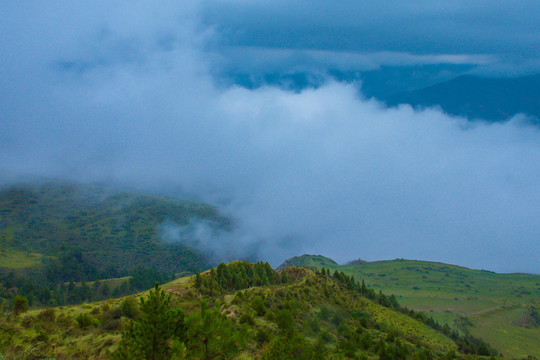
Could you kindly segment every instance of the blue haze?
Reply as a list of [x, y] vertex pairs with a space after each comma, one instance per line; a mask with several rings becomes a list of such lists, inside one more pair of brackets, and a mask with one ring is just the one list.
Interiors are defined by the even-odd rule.
[[229, 244], [231, 257], [244, 256], [242, 249], [258, 249], [260, 257], [278, 264], [285, 258], [305, 252], [323, 254], [342, 262], [358, 258], [373, 260], [399, 257], [432, 260], [498, 271], [540, 272], [540, 131], [527, 114], [517, 114], [504, 122], [489, 123], [446, 114], [436, 107], [414, 110], [409, 104], [389, 108], [375, 98], [365, 97], [362, 80], [380, 95], [423, 88], [467, 74], [493, 78], [537, 75], [540, 71], [538, 52], [540, 45], [538, 1], [371, 2], [361, 1], [260, 1], [226, 0], [182, 2], [128, 2], [4, 1], [0, 6], [0, 172], [0, 179], [6, 183], [20, 176], [45, 176], [91, 183], [97, 182], [211, 202], [236, 221], [235, 231], [199, 242]]

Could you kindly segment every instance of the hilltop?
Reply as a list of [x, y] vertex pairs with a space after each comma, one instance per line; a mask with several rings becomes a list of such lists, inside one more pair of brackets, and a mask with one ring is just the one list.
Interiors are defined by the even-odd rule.
[[320, 255], [304, 255], [300, 256], [297, 256], [287, 260], [279, 266], [278, 265], [277, 270], [281, 270], [291, 266], [312, 268], [313, 269], [317, 268], [320, 269], [323, 267], [332, 267], [339, 266], [335, 261], [327, 257]]
[[[540, 326], [523, 326], [527, 324], [535, 324], [534, 311], [540, 302], [540, 276], [528, 274], [500, 274], [483, 270], [474, 270], [458, 266], [435, 262], [399, 259], [386, 261], [364, 262], [354, 262], [353, 264], [339, 265], [328, 258], [324, 266], [332, 271], [342, 271], [360, 281], [364, 280], [368, 288], [395, 294], [401, 304], [417, 311], [424, 311], [442, 324], [447, 324], [463, 333], [471, 334], [491, 344], [505, 356], [514, 357], [524, 357], [528, 355], [540, 356]], [[287, 260], [284, 264], [291, 266], [298, 264], [311, 264], [312, 269], [319, 266], [313, 266], [320, 256], [304, 255]]]

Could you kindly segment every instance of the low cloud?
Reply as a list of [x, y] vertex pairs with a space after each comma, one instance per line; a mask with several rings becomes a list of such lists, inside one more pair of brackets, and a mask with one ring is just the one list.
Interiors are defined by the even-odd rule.
[[160, 224], [157, 229], [160, 239], [168, 244], [182, 244], [198, 251], [205, 256], [212, 265], [217, 265], [221, 262], [226, 262], [237, 260], [257, 261], [262, 259], [266, 261], [271, 259], [276, 260], [276, 255], [280, 256], [285, 252], [293, 251], [296, 246], [288, 242], [282, 243], [273, 239], [267, 242], [262, 239], [256, 240], [252, 238], [253, 234], [242, 234], [242, 229], [233, 227], [232, 229], [225, 229], [218, 227], [215, 223], [205, 220], [196, 218], [192, 218], [188, 224], [181, 225], [169, 219]]
[[416, 66], [440, 64], [461, 65], [468, 65], [481, 69], [500, 65], [500, 61], [497, 56], [481, 54], [415, 54], [404, 52], [391, 52], [387, 51], [369, 52], [340, 51], [305, 49], [271, 48], [232, 46], [219, 49], [221, 57], [217, 56], [212, 57], [215, 70], [219, 73], [237, 72], [255, 75], [264, 75], [270, 73], [285, 74], [289, 72], [302, 71], [314, 74], [325, 74], [331, 71], [354, 71], [359, 72], [379, 69], [384, 66]]
[[[20, 174], [65, 178], [85, 182], [103, 182], [182, 197], [187, 196], [214, 204], [235, 222], [230, 233], [212, 233], [207, 224], [195, 223], [181, 229], [172, 224], [163, 224], [163, 237], [187, 239], [203, 249], [209, 244], [224, 246], [213, 250], [225, 257], [252, 256], [271, 261], [275, 266], [287, 257], [306, 252], [324, 254], [342, 262], [358, 258], [371, 260], [401, 257], [442, 261], [490, 270], [540, 272], [538, 265], [540, 224], [540, 132], [521, 115], [504, 124], [469, 123], [466, 119], [450, 117], [435, 108], [417, 112], [407, 105], [388, 110], [378, 102], [359, 98], [355, 86], [330, 82], [318, 88], [295, 93], [267, 86], [255, 90], [216, 86], [211, 69], [215, 59], [206, 50], [221, 34], [200, 25], [196, 9], [180, 9], [167, 2], [164, 11], [149, 6], [130, 13], [133, 17], [126, 24], [114, 21], [124, 18], [123, 8], [113, 9], [98, 21], [84, 23], [64, 38], [55, 12], [44, 13], [41, 20], [47, 31], [40, 31], [39, 24], [32, 24], [28, 36], [14, 31], [35, 19], [11, 18], [9, 37], [2, 40], [2, 50], [13, 49], [0, 69], [3, 80], [0, 101], [3, 116], [0, 137], [0, 172], [4, 178]], [[129, 38], [127, 50], [118, 45]], [[25, 44], [16, 48], [13, 41]]]

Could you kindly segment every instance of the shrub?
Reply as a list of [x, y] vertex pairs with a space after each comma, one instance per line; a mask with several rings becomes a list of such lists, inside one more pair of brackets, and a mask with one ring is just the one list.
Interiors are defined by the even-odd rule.
[[139, 317], [140, 313], [139, 306], [136, 301], [134, 297], [129, 297], [125, 299], [121, 303], [120, 307], [123, 314], [125, 316], [131, 319], [135, 319]]
[[38, 318], [42, 321], [47, 322], [54, 322], [56, 319], [56, 310], [53, 308], [48, 308], [44, 310], [43, 310], [38, 314]]
[[103, 313], [102, 318], [103, 321], [106, 321], [114, 319], [120, 319], [124, 314], [121, 308], [120, 307], [116, 307], [116, 308], [111, 309], [106, 312]]
[[244, 313], [240, 318], [240, 323], [245, 324], [243, 323], [250, 325], [254, 325], [255, 323], [253, 316], [252, 317], [251, 313]]
[[68, 328], [73, 325], [74, 321], [74, 319], [69, 315], [64, 314], [60, 314], [57, 318], [56, 321], [59, 326], [66, 328]]
[[252, 302], [252, 309], [256, 312], [258, 316], [264, 316], [264, 315], [266, 312], [266, 306], [261, 296], [257, 295], [258, 296], [255, 296]]
[[328, 320], [329, 319], [331, 314], [330, 310], [326, 307], [322, 307], [319, 313], [319, 317], [324, 320]]
[[283, 309], [276, 312], [276, 322], [280, 330], [284, 333], [290, 333], [294, 331], [294, 319], [292, 314], [290, 310], [286, 309]]
[[270, 340], [270, 335], [267, 330], [263, 329], [259, 329], [256, 334], [255, 337], [256, 341], [261, 345], [262, 345], [269, 342]]
[[26, 297], [18, 296], [18, 295], [13, 298], [13, 307], [12, 309], [15, 315], [18, 315], [28, 310], [28, 300]]
[[21, 324], [24, 328], [30, 328], [34, 323], [34, 318], [30, 316], [26, 316], [22, 319]]
[[97, 320], [94, 318], [89, 314], [85, 313], [80, 313], [75, 319], [79, 328], [83, 329], [87, 328], [96, 324]]
[[319, 322], [316, 318], [312, 317], [306, 321], [306, 325], [307, 327], [312, 333], [317, 334], [319, 333], [321, 329], [320, 326]]

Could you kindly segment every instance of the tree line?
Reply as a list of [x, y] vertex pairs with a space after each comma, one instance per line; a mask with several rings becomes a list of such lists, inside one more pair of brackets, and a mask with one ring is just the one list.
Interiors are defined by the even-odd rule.
[[112, 288], [107, 281], [98, 280], [87, 282], [63, 281], [63, 277], [50, 278], [52, 277], [39, 278], [18, 276], [12, 273], [0, 277], [0, 294], [4, 307], [11, 308], [15, 297], [22, 297], [26, 298], [29, 306], [38, 307], [70, 305], [86, 302], [97, 301], [130, 294], [151, 288], [156, 282], [165, 283], [173, 279], [175, 275], [148, 268], [137, 268], [127, 280], [120, 280], [121, 284]]

